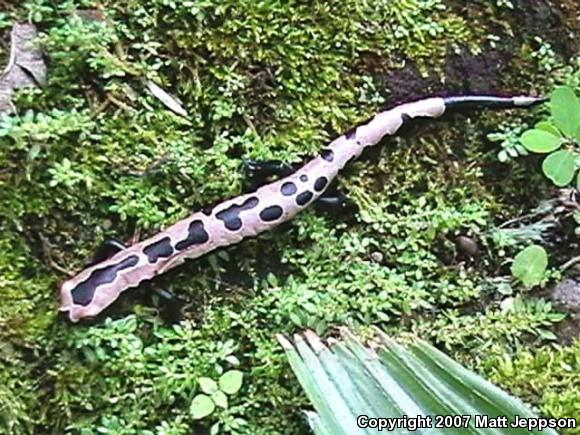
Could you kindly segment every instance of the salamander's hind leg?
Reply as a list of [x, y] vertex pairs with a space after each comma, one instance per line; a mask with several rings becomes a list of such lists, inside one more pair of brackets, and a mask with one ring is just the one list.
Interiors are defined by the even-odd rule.
[[347, 197], [347, 196], [339, 192], [329, 195], [325, 195], [321, 197], [317, 200], [317, 205], [323, 207], [327, 207], [333, 209], [343, 209], [347, 207], [354, 202]]
[[166, 322], [171, 324], [180, 321], [183, 316], [183, 310], [186, 304], [186, 301], [178, 297], [172, 292], [168, 290], [152, 286], [153, 303], [158, 307], [160, 317]]
[[[244, 168], [246, 175], [246, 183], [243, 191], [248, 192], [254, 191], [261, 186], [270, 182], [274, 179], [282, 178], [291, 175], [296, 169], [291, 164], [278, 160], [244, 160]], [[336, 185], [329, 187], [325, 193], [315, 202], [315, 206], [318, 210], [335, 214], [351, 214], [357, 211], [357, 207], [356, 203], [337, 190]]]
[[295, 172], [295, 168], [291, 165], [285, 162], [278, 160], [249, 160], [245, 159], [243, 163], [246, 176], [246, 181], [244, 185], [244, 191], [249, 192], [253, 191], [262, 186], [270, 182], [274, 179], [285, 177]]
[[314, 203], [315, 208], [321, 211], [339, 215], [350, 215], [355, 214], [358, 210], [358, 205], [344, 194], [338, 191], [327, 192]]

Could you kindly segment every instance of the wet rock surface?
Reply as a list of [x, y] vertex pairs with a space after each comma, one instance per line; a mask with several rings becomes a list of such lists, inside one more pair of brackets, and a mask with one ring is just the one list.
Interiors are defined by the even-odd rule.
[[549, 296], [558, 309], [568, 314], [567, 318], [557, 326], [556, 330], [559, 337], [559, 341], [565, 344], [570, 343], [574, 340], [580, 337], [580, 276], [573, 278], [567, 278], [553, 288], [550, 292]]
[[562, 308], [573, 312], [580, 313], [580, 276], [575, 278], [567, 278], [559, 284], [552, 290], [551, 295], [552, 300]]
[[12, 29], [11, 34], [11, 49], [7, 67], [0, 77], [0, 113], [12, 113], [15, 109], [11, 101], [11, 97], [14, 90], [27, 87], [42, 86], [46, 85], [47, 75], [47, 68], [43, 58], [42, 52], [38, 46], [36, 41], [37, 37], [37, 31], [35, 26], [31, 24], [15, 24]]

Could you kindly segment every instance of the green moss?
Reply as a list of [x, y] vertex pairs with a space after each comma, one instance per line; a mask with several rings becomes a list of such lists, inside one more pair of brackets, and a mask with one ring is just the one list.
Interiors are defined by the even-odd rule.
[[[503, 387], [508, 389], [524, 399], [536, 405], [544, 415], [556, 417], [564, 416], [569, 417], [578, 417], [580, 410], [580, 383], [577, 378], [580, 370], [580, 342], [576, 341], [568, 347], [543, 347], [535, 349], [525, 349], [514, 355], [500, 354], [492, 354], [482, 362], [482, 366], [485, 374], [494, 382]], [[577, 429], [567, 431], [567, 433], [580, 433]]]

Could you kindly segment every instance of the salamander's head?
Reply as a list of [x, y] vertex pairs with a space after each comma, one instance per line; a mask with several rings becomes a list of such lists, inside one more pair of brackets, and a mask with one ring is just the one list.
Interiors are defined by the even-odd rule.
[[76, 322], [84, 318], [92, 318], [96, 316], [117, 299], [120, 293], [128, 287], [122, 278], [123, 271], [127, 272], [138, 264], [140, 258], [136, 255], [130, 255], [120, 259], [114, 257], [110, 260], [97, 264], [85, 270], [76, 276], [62, 284], [60, 291], [60, 311], [67, 312], [70, 321]]

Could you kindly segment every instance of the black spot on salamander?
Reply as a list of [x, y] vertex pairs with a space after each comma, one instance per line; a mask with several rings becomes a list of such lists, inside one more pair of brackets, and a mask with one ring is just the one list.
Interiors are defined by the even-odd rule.
[[213, 207], [206, 207], [201, 210], [203, 214], [207, 216], [211, 216], [213, 211]]
[[323, 149], [320, 154], [323, 159], [328, 162], [333, 162], [334, 160], [334, 153], [332, 150], [328, 149]]
[[187, 238], [180, 241], [176, 243], [175, 248], [181, 251], [186, 249], [194, 245], [206, 243], [209, 239], [209, 236], [205, 229], [202, 220], [193, 220], [189, 225], [188, 230], [188, 234]]
[[274, 221], [278, 219], [282, 216], [283, 212], [283, 210], [280, 206], [274, 205], [275, 206], [270, 206], [262, 210], [259, 215], [262, 220], [266, 222], [269, 222]]
[[151, 244], [145, 247], [142, 251], [147, 255], [149, 263], [156, 263], [159, 258], [166, 258], [170, 257], [173, 253], [173, 249], [171, 245], [171, 241], [170, 237], [164, 237], [158, 241]]
[[135, 255], [131, 255], [117, 263], [103, 268], [94, 270], [86, 280], [76, 286], [71, 292], [72, 297], [74, 304], [85, 306], [89, 305], [93, 299], [97, 288], [102, 285], [114, 282], [119, 272], [125, 269], [133, 267], [139, 262], [139, 257]]
[[294, 195], [297, 191], [297, 187], [295, 183], [291, 182], [286, 182], [282, 184], [281, 189], [281, 193], [285, 196], [289, 196]]
[[306, 182], [308, 181], [308, 176], [306, 174], [302, 174], [299, 179], [301, 180], [299, 181]]
[[257, 197], [254, 196], [247, 199], [240, 205], [235, 204], [217, 213], [216, 216], [219, 219], [223, 221], [225, 226], [228, 230], [233, 231], [239, 230], [242, 226], [242, 221], [239, 217], [240, 212], [250, 210], [254, 208], [258, 205], [259, 201]]
[[316, 192], [320, 192], [321, 191], [325, 188], [328, 183], [328, 179], [326, 177], [322, 176], [317, 179], [314, 184], [314, 189]]
[[303, 206], [309, 202], [313, 197], [313, 193], [309, 191], [307, 191], [300, 193], [296, 198], [296, 203], [301, 206]]
[[412, 120], [413, 119], [411, 116], [406, 113], [402, 113], [401, 116], [402, 120], [402, 124], [401, 127], [408, 126]]

